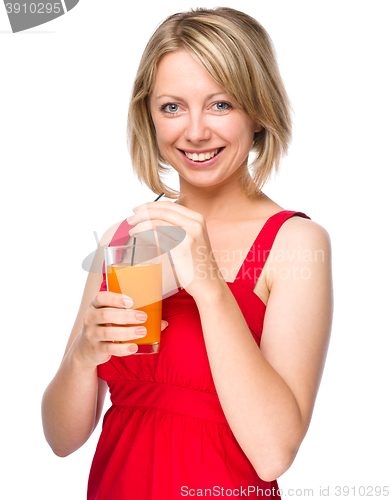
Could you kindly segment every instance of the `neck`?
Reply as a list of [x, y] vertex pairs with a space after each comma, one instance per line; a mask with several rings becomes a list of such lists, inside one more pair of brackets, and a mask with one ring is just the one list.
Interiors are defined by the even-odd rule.
[[238, 182], [215, 186], [199, 187], [188, 183], [180, 177], [180, 196], [177, 203], [202, 215], [206, 221], [214, 219], [217, 220], [234, 220], [240, 218], [247, 210], [251, 209], [254, 202], [258, 202], [263, 195], [255, 199], [250, 199], [242, 190]]

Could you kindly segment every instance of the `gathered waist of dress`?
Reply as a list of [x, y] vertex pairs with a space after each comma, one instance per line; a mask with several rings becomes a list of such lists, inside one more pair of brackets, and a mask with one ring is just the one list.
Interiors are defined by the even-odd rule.
[[119, 380], [109, 382], [112, 406], [133, 407], [140, 407], [164, 410], [193, 418], [197, 418], [214, 422], [216, 423], [228, 425], [220, 403], [216, 393], [205, 392], [165, 383], [153, 382], [138, 380]]

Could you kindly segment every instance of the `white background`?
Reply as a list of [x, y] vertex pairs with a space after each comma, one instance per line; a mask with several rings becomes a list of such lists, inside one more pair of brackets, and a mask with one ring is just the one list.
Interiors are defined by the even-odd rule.
[[[1, 497], [8, 499], [84, 499], [89, 468], [102, 424], [83, 448], [63, 460], [53, 455], [42, 433], [40, 407], [42, 394], [58, 368], [80, 301], [86, 276], [80, 262], [95, 248], [94, 230], [100, 237], [106, 228], [132, 214], [131, 208], [156, 196], [133, 178], [125, 137], [128, 102], [138, 62], [146, 42], [159, 22], [172, 13], [199, 6], [214, 7], [216, 2], [154, 1], [147, 2], [83, 0], [69, 13], [50, 23], [13, 35], [4, 8], [0, 4], [0, 118], [2, 309], [1, 401], [2, 461]], [[274, 40], [281, 72], [295, 110], [294, 140], [289, 155], [282, 163], [280, 174], [267, 184], [265, 193], [286, 209], [302, 211], [327, 229], [332, 239], [335, 295], [335, 313], [329, 354], [311, 426], [292, 467], [278, 480], [282, 490], [296, 489], [314, 488], [314, 498], [320, 498], [319, 489], [329, 487], [329, 498], [338, 498], [336, 486], [350, 486], [349, 499], [359, 495], [358, 487], [391, 485], [389, 450], [390, 312], [389, 213], [388, 197], [390, 174], [390, 38], [388, 2], [382, 1], [227, 0], [222, 4], [243, 10], [260, 21]], [[178, 187], [175, 175], [171, 186]]]

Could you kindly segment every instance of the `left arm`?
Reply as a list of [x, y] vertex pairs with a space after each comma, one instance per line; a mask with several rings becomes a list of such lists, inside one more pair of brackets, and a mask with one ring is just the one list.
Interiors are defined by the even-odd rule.
[[[145, 204], [147, 211], [140, 209], [132, 219], [131, 224], [139, 224], [132, 233], [152, 225], [145, 222], [149, 219], [158, 225], [176, 225], [186, 229], [187, 248], [191, 251], [190, 257], [180, 250], [176, 251], [177, 269], [185, 268], [192, 261], [194, 276], [190, 284], [183, 286], [193, 297], [198, 307], [209, 361], [215, 385], [225, 416], [239, 444], [261, 478], [265, 480], [274, 480], [289, 468], [308, 429], [322, 373], [330, 335], [332, 310], [331, 252], [328, 234], [322, 227], [311, 221], [295, 217], [285, 222], [278, 233], [264, 268], [269, 293], [260, 350], [255, 342], [241, 311], [226, 282], [221, 278], [217, 265], [212, 259], [198, 273], [199, 249], [205, 249], [202, 263], [212, 254], [204, 220], [200, 214], [170, 202]], [[288, 259], [273, 259], [273, 253], [281, 249]], [[205, 279], [204, 268], [209, 269], [209, 274]], [[303, 253], [310, 258], [302, 259]]]
[[[268, 299], [260, 350], [256, 344], [238, 305], [228, 286], [223, 280], [207, 293], [195, 297], [200, 314], [208, 356], [215, 385], [224, 413], [237, 440], [259, 475], [264, 480], [274, 480], [289, 468], [308, 429], [323, 368], [331, 329], [332, 299], [330, 242], [326, 231], [315, 223], [296, 217], [283, 225], [275, 240], [274, 250], [284, 249], [284, 255], [296, 255], [296, 258], [278, 262], [273, 261], [273, 249], [263, 270], [268, 272], [269, 301]], [[311, 261], [300, 262], [304, 248]], [[302, 254], [293, 250], [301, 248]]]

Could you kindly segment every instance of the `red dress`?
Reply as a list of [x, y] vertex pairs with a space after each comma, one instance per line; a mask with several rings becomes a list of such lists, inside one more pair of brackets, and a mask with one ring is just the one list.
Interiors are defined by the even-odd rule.
[[[91, 468], [88, 487], [88, 500], [178, 500], [188, 496], [202, 497], [231, 496], [262, 498], [279, 498], [277, 481], [267, 482], [260, 479], [235, 438], [224, 415], [215, 388], [208, 360], [197, 306], [191, 295], [182, 289], [164, 300], [162, 316], [170, 324], [162, 333], [159, 353], [150, 355], [132, 355], [125, 357], [113, 357], [106, 363], [98, 366], [98, 376], [108, 382], [112, 404], [104, 417], [103, 427]], [[282, 211], [269, 218], [255, 240], [233, 283], [227, 284], [235, 297], [256, 343], [260, 344], [266, 306], [253, 291], [278, 230], [287, 219], [295, 215], [310, 218], [300, 212]], [[118, 245], [126, 242], [130, 228], [125, 219], [111, 241]], [[106, 290], [105, 278], [100, 290]]]

